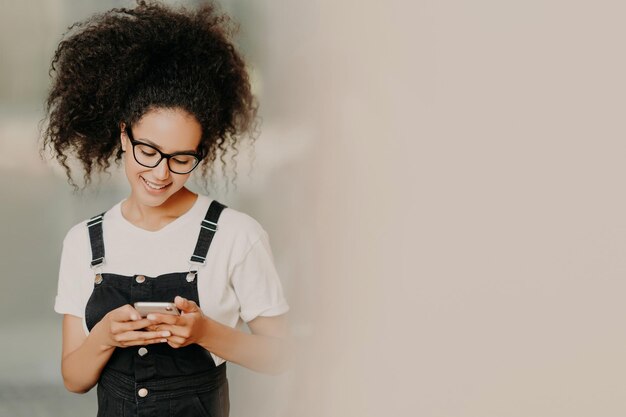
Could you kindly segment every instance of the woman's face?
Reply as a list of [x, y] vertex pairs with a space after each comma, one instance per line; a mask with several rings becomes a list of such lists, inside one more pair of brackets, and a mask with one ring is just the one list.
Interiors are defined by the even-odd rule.
[[[134, 140], [151, 145], [164, 153], [169, 154], [180, 152], [197, 152], [203, 130], [194, 116], [181, 109], [156, 109], [148, 111], [137, 123], [130, 126]], [[122, 124], [121, 144], [124, 151], [124, 162], [126, 174], [131, 188], [131, 197], [136, 203], [147, 206], [154, 207], [162, 205], [171, 197], [181, 190], [191, 174], [179, 174], [171, 172], [168, 166], [166, 157], [162, 159], [156, 167], [148, 168], [139, 164], [133, 155], [133, 149], [130, 139], [124, 130], [126, 126]], [[173, 167], [176, 161], [171, 161]]]

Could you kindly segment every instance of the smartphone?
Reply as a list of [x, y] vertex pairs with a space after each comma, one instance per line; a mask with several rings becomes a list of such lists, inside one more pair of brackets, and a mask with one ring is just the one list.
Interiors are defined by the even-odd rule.
[[134, 308], [140, 313], [141, 317], [145, 317], [151, 313], [155, 313], [175, 315], [180, 315], [180, 312], [173, 302], [134, 302]]

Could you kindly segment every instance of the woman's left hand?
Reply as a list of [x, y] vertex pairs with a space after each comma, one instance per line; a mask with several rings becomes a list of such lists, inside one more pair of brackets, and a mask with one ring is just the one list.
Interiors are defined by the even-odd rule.
[[205, 322], [207, 318], [199, 307], [194, 301], [186, 299], [177, 295], [174, 301], [177, 308], [181, 311], [181, 315], [170, 315], [166, 314], [150, 313], [147, 318], [155, 323], [145, 328], [146, 330], [153, 331], [170, 331], [171, 335], [166, 338], [169, 345], [174, 348], [179, 348], [198, 342], [202, 336], [204, 329]]

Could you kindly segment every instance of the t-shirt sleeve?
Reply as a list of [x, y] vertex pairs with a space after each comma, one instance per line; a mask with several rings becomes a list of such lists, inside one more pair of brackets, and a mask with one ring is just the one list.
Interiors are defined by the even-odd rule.
[[88, 262], [85, 257], [90, 255], [85, 252], [79, 235], [81, 231], [75, 226], [66, 236], [63, 242], [63, 246], [59, 270], [57, 293], [55, 301], [54, 310], [60, 314], [70, 314], [82, 318], [84, 315], [84, 307], [81, 296], [82, 292], [82, 282], [81, 278], [85, 278], [85, 266]]
[[259, 316], [274, 316], [286, 313], [289, 307], [284, 296], [281, 283], [275, 267], [267, 233], [263, 230], [259, 238], [251, 245], [244, 258], [234, 267], [231, 277], [231, 282], [240, 304], [240, 316], [243, 321], [248, 322]]

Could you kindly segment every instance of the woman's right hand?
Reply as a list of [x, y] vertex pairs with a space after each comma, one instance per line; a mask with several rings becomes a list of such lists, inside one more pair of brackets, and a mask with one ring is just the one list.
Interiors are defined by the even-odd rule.
[[99, 341], [102, 346], [111, 348], [118, 347], [125, 347], [167, 342], [166, 337], [170, 336], [170, 331], [153, 331], [141, 330], [154, 323], [146, 318], [141, 318], [140, 314], [129, 303], [107, 313], [96, 326], [99, 327]]
[[168, 336], [162, 336], [165, 330], [157, 331], [142, 331], [153, 322], [147, 319], [142, 319], [140, 315], [132, 306], [127, 304], [109, 312], [92, 328], [87, 336], [84, 331], [82, 318], [68, 314], [64, 314], [63, 327], [63, 348], [61, 365], [64, 384], [70, 392], [85, 393], [96, 385], [103, 369], [113, 353], [116, 347], [128, 347], [162, 342]]

